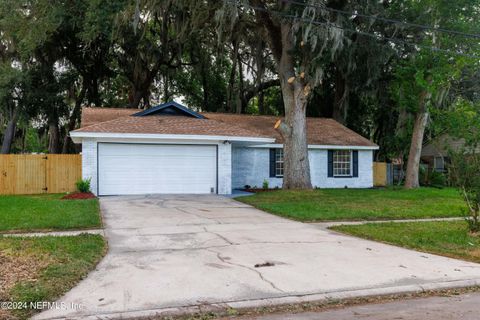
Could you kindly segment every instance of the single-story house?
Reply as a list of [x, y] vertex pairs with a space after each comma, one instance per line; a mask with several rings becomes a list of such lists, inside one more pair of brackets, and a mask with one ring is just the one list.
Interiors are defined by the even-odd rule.
[[[283, 139], [273, 126], [280, 117], [216, 113], [198, 113], [175, 102], [169, 102], [140, 112], [130, 109], [106, 108], [82, 108], [82, 127], [70, 133], [74, 143], [82, 143], [82, 174], [84, 178], [91, 178], [92, 191], [98, 195], [118, 195], [167, 193], [230, 194], [233, 189], [240, 189], [247, 185], [260, 188], [266, 179], [270, 188], [281, 187], [283, 172]], [[307, 118], [309, 158], [313, 186], [321, 188], [369, 188], [373, 186], [372, 165], [374, 150], [378, 149], [377, 145], [335, 121], [327, 118]]]
[[[429, 140], [423, 145], [421, 155], [421, 163], [429, 169], [438, 172], [444, 173], [448, 171], [448, 167], [450, 163], [450, 159], [449, 152], [452, 151], [456, 152], [462, 150], [465, 146], [465, 140], [461, 138], [455, 138], [447, 134], [442, 134]], [[480, 152], [480, 148], [476, 148], [475, 152]]]

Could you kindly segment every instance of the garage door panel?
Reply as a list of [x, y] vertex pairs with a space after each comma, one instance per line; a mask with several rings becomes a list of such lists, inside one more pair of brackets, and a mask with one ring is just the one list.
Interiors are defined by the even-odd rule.
[[187, 145], [141, 145], [119, 144], [103, 144], [99, 145], [99, 195], [162, 193], [211, 193], [212, 188], [216, 191], [216, 146]]

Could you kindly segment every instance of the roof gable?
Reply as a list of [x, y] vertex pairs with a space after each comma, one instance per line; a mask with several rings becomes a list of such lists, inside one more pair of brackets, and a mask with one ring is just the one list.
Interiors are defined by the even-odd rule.
[[139, 116], [137, 117], [154, 115], [173, 116], [183, 116], [201, 119], [204, 119], [204, 116], [174, 101], [169, 102], [165, 103], [134, 114], [131, 116]]

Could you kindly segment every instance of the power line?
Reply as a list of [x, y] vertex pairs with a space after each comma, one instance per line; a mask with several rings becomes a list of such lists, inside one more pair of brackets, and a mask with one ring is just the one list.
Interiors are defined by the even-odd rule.
[[455, 35], [459, 35], [467, 37], [476, 38], [480, 38], [480, 34], [467, 33], [459, 31], [448, 29], [442, 28], [438, 28], [431, 26], [408, 22], [403, 21], [394, 19], [359, 13], [353, 13], [348, 11], [317, 5], [300, 2], [292, 0], [279, 0], [285, 3], [293, 4], [302, 6], [307, 7], [318, 8], [329, 11], [351, 16], [356, 16], [373, 19], [381, 21], [390, 23], [401, 24], [407, 26], [419, 28], [425, 30], [429, 30], [441, 32]]
[[[295, 15], [287, 14], [278, 11], [274, 11], [261, 7], [254, 6], [246, 4], [241, 4], [242, 6], [247, 7], [251, 9], [265, 12], [269, 12], [277, 15], [281, 17], [299, 20], [301, 21], [310, 23], [316, 25], [321, 25], [339, 29], [346, 31], [355, 33], [379, 40], [385, 40], [399, 43], [416, 48], [427, 49], [431, 51], [445, 53], [445, 54], [463, 56], [476, 59], [480, 59], [480, 56], [467, 54], [466, 53], [456, 52], [449, 50], [436, 47], [418, 44], [414, 44], [397, 38], [389, 37], [377, 34], [370, 33], [348, 28], [343, 27], [333, 24], [329, 22], [323, 22], [311, 19], [301, 18]], [[238, 5], [239, 3], [234, 0], [225, 0], [223, 1], [232, 4]]]

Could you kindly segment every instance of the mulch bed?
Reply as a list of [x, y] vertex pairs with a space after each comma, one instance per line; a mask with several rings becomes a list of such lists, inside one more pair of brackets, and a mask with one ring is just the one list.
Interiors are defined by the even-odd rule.
[[67, 200], [76, 200], [87, 199], [91, 199], [96, 197], [93, 193], [87, 192], [89, 193], [76, 192], [74, 193], [68, 194], [62, 197], [62, 199]]

